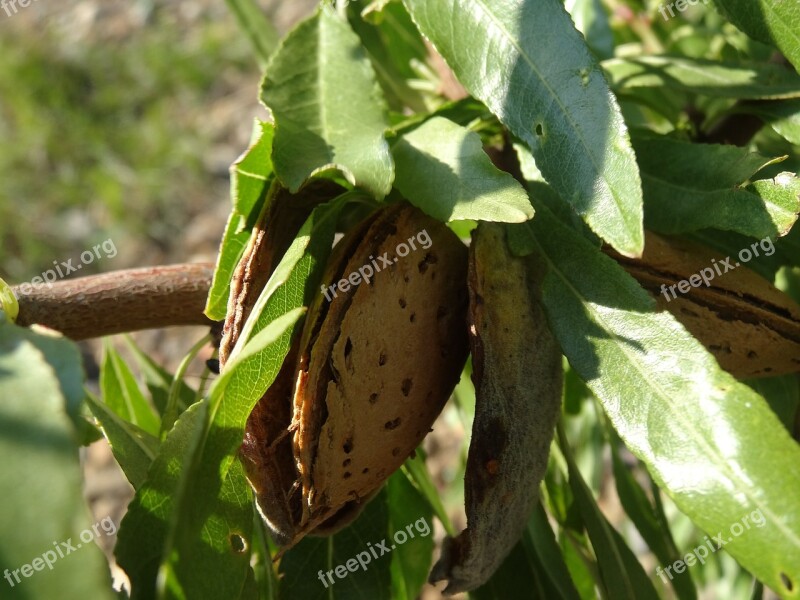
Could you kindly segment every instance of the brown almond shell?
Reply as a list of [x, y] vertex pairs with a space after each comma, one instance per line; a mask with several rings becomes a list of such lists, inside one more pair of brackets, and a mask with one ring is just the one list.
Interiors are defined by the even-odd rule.
[[[644, 254], [639, 260], [614, 255], [624, 268], [657, 298], [659, 306], [674, 315], [716, 358], [722, 368], [739, 378], [774, 376], [800, 372], [800, 306], [766, 280], [733, 257], [729, 260], [705, 246], [677, 238], [669, 238], [647, 231]], [[677, 286], [672, 292], [668, 288], [699, 273], [704, 269], [711, 269], [714, 275], [707, 287], [702, 281], [698, 287], [691, 287], [687, 293], [681, 293]]]
[[[294, 402], [294, 450], [303, 488], [302, 530], [312, 530], [341, 511], [372, 495], [422, 442], [457, 382], [467, 354], [466, 321], [467, 292], [466, 287], [467, 249], [447, 227], [409, 204], [401, 203], [384, 208], [364, 232], [356, 231], [358, 242], [351, 254], [337, 253], [325, 280], [345, 279], [366, 265], [373, 265], [374, 277], [319, 303], [318, 312], [306, 322], [318, 332], [304, 337]], [[424, 231], [430, 238], [429, 248], [423, 248], [416, 237]], [[349, 250], [355, 242], [349, 234], [339, 243]], [[402, 243], [409, 250], [404, 257], [398, 253]], [[410, 248], [412, 238], [418, 249]]]

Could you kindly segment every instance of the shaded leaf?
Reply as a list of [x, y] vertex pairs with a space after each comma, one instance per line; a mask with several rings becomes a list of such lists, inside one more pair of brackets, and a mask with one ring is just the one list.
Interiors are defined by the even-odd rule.
[[305, 600], [328, 600], [332, 598], [348, 600], [370, 600], [390, 598], [391, 579], [389, 565], [392, 558], [391, 540], [388, 536], [389, 520], [386, 492], [382, 492], [370, 502], [353, 524], [332, 536], [322, 538], [307, 536], [281, 558], [279, 597], [284, 598], [301, 598]]
[[637, 58], [614, 58], [602, 62], [602, 66], [607, 74], [613, 89], [620, 91], [638, 88], [659, 88], [666, 87], [685, 92], [716, 97], [746, 100], [757, 99], [800, 98], [800, 76], [778, 65], [766, 63], [728, 63], [704, 59], [673, 56], [644, 56]]
[[87, 402], [90, 409], [100, 424], [101, 429], [113, 452], [115, 458], [133, 487], [137, 489], [144, 483], [151, 464], [158, 452], [159, 446], [159, 439], [142, 430], [134, 425], [122, 419], [106, 405], [95, 398], [91, 395], [87, 395]]
[[773, 180], [759, 180], [748, 183], [758, 171], [778, 161], [734, 146], [689, 143], [669, 138], [650, 135], [635, 135], [633, 141], [641, 169], [645, 198], [645, 223], [649, 229], [668, 234], [686, 233], [706, 228], [729, 230], [756, 238], [775, 238], [788, 232], [795, 222], [800, 211], [800, 180], [791, 173], [782, 173]]
[[[63, 338], [40, 335], [4, 322], [0, 319], [0, 451], [5, 458], [0, 469], [0, 492], [5, 508], [0, 515], [0, 554], [8, 578], [1, 581], [3, 598], [26, 600], [32, 598], [114, 598], [107, 564], [101, 551], [92, 541], [97, 535], [90, 528], [89, 512], [82, 497], [82, 475], [75, 430], [66, 411], [67, 395], [76, 394], [81, 388], [72, 389], [83, 377], [79, 353], [76, 346]], [[75, 550], [68, 550], [61, 542], [72, 545]], [[80, 540], [81, 534], [90, 538], [88, 542]], [[56, 553], [56, 549], [63, 551], [63, 557]]]
[[423, 586], [427, 581], [433, 558], [434, 541], [433, 536], [433, 511], [426, 499], [401, 470], [393, 474], [387, 482], [386, 490], [389, 512], [389, 530], [394, 539], [397, 531], [403, 531], [409, 539], [404, 544], [395, 544], [396, 548], [392, 553], [391, 571], [392, 577], [392, 592], [391, 597], [395, 600], [416, 600], [420, 595]]
[[800, 6], [795, 2], [789, 2], [782, 0], [715, 0], [715, 4], [726, 17], [740, 29], [755, 39], [776, 46], [800, 71]]

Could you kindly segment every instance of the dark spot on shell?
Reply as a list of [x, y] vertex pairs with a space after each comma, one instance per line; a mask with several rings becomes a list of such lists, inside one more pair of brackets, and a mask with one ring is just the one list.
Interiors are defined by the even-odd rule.
[[362, 470], [362, 474], [367, 474], [369, 472], [369, 468], [365, 468]]
[[397, 447], [392, 449], [392, 456], [396, 457], [399, 456], [399, 455], [401, 451], [399, 447]]
[[379, 366], [382, 366], [386, 364], [387, 360], [386, 354], [382, 352], [379, 356], [379, 360], [378, 362]]
[[399, 301], [399, 306], [404, 309], [405, 307], [406, 309], [406, 301], [404, 298], [400, 298]]
[[369, 400], [370, 404], [374, 404], [377, 402], [378, 398], [378, 394], [376, 393], [372, 393], [371, 395], [370, 393]]
[[353, 443], [352, 438], [347, 438], [344, 442], [342, 447], [343, 451], [347, 454], [351, 453], [353, 449]]
[[342, 465], [343, 467], [347, 467], [352, 463], [352, 459], [349, 458], [344, 460]]
[[430, 264], [434, 264], [438, 262], [438, 258], [432, 253], [427, 253], [423, 259], [423, 260], [418, 263], [418, 268], [420, 275], [426, 272]]
[[384, 426], [385, 430], [393, 430], [397, 428], [401, 423], [401, 419], [402, 418], [398, 417], [394, 419], [394, 420], [386, 422]]
[[411, 313], [410, 318], [411, 319], [409, 319], [411, 323], [415, 322], [416, 315], [414, 314], [416, 313]]
[[748, 358], [751, 359], [756, 359], [758, 355], [757, 354], [755, 351], [749, 351], [747, 355]]
[[352, 473], [348, 471], [344, 473], [343, 478], [345, 479], [349, 479], [352, 475]]
[[408, 396], [412, 388], [413, 384], [413, 380], [409, 378], [407, 378], [403, 380], [401, 389], [404, 396]]

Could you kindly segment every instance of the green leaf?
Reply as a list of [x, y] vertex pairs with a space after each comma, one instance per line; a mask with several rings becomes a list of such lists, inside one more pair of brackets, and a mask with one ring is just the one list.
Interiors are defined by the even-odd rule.
[[[338, 214], [346, 200], [345, 196], [314, 209], [275, 270], [258, 300], [222, 373], [211, 388], [207, 432], [195, 452], [194, 460], [197, 466], [190, 489], [173, 510], [176, 517], [174, 540], [168, 548], [169, 565], [163, 567], [174, 587], [191, 599], [224, 587], [216, 571], [223, 571], [227, 585], [238, 589], [248, 577], [247, 553], [231, 552], [236, 547], [231, 536], [242, 538], [245, 548], [252, 546], [248, 532], [253, 520], [249, 503], [250, 487], [243, 483], [237, 487], [239, 463], [235, 457], [242, 439], [247, 417], [276, 376], [289, 349], [293, 331], [316, 291], [331, 248]], [[199, 530], [204, 543], [198, 545], [196, 537]], [[213, 532], [228, 532], [221, 536]]]
[[715, 0], [715, 3], [722, 13], [737, 27], [755, 39], [776, 46], [795, 67], [800, 71], [800, 6], [795, 2], [788, 2], [784, 0]]
[[120, 356], [107, 339], [104, 348], [104, 358], [100, 374], [100, 386], [103, 402], [116, 414], [124, 420], [135, 425], [151, 435], [158, 436], [160, 420], [140, 389], [133, 374]]
[[565, 7], [571, 16], [577, 29], [583, 34], [590, 48], [599, 59], [606, 59], [612, 57], [614, 53], [614, 42], [613, 35], [606, 12], [601, 0], [566, 0]]
[[539, 565], [538, 572], [549, 580], [549, 588], [554, 589], [560, 598], [567, 600], [576, 600], [580, 597], [566, 565], [548, 520], [547, 515], [540, 501], [536, 506], [532, 514], [523, 537], [523, 543], [529, 556], [534, 555]]
[[639, 562], [624, 540], [608, 521], [602, 513], [576, 465], [572, 452], [560, 425], [558, 430], [559, 446], [567, 462], [570, 487], [580, 511], [596, 557], [601, 578], [606, 590], [606, 597], [617, 599], [629, 598], [633, 600], [644, 598], [658, 599], [658, 595]]
[[[157, 410], [163, 414], [168, 402], [170, 391], [173, 385], [173, 376], [138, 347], [129, 336], [125, 336], [126, 345], [130, 351], [142, 376]], [[183, 381], [178, 382], [179, 406], [182, 411], [195, 402], [197, 393]]]
[[[428, 50], [422, 38], [402, 4], [394, 0], [378, 5], [374, 3], [360, 11], [362, 3], [352, 1], [348, 5], [348, 14], [350, 24], [358, 35], [367, 54], [370, 58], [380, 84], [392, 110], [403, 112], [406, 106], [416, 113], [425, 113], [427, 109], [426, 96], [420, 86], [421, 81], [417, 65], [424, 65], [428, 58]], [[429, 89], [428, 95], [433, 97], [434, 89]]]
[[599, 68], [559, 0], [488, 2], [484, 0], [404, 0], [423, 35], [428, 37], [470, 93], [485, 103], [505, 126], [529, 146], [541, 171], [560, 196], [570, 202], [594, 231], [623, 255], [640, 256], [643, 246], [642, 205], [641, 185], [635, 158], [619, 108]]
[[204, 312], [211, 320], [223, 320], [226, 315], [230, 286], [234, 270], [239, 261], [252, 233], [251, 229], [271, 185], [273, 168], [271, 155], [274, 135], [274, 126], [270, 123], [258, 121], [254, 123], [253, 139], [249, 148], [231, 167], [231, 195], [233, 207], [224, 232], [208, 299]]
[[19, 312], [19, 307], [17, 299], [11, 287], [0, 277], [0, 309], [7, 317], [11, 324], [15, 322]]
[[790, 434], [794, 429], [800, 405], [800, 378], [796, 375], [785, 375], [787, 376], [755, 379], [747, 382], [749, 386], [764, 397]]
[[167, 539], [180, 515], [174, 511], [181, 503], [191, 479], [193, 458], [200, 443], [208, 410], [208, 400], [193, 405], [183, 413], [160, 447], [160, 451], [151, 465], [145, 484], [138, 489], [121, 524], [115, 554], [118, 562], [130, 579], [132, 600], [156, 598], [156, 577], [163, 558]]
[[387, 126], [384, 114], [384, 102], [372, 67], [356, 35], [346, 22], [325, 5], [290, 33], [273, 56], [262, 85], [262, 100], [272, 111], [276, 126], [273, 155], [276, 174], [292, 192], [296, 192], [307, 179], [316, 173], [331, 168], [338, 168], [350, 183], [364, 188], [380, 199], [389, 193], [394, 175], [393, 162], [383, 133]]
[[645, 223], [649, 229], [669, 234], [685, 233], [710, 228], [733, 231], [759, 239], [784, 235], [794, 224], [800, 211], [800, 179], [790, 173], [782, 173], [773, 180], [750, 181], [758, 171], [779, 161], [729, 145], [696, 144], [654, 135], [634, 135], [633, 141], [641, 169], [645, 199]]
[[434, 513], [442, 524], [448, 535], [455, 536], [457, 533], [445, 509], [440, 496], [433, 482], [422, 457], [424, 455], [421, 449], [417, 449], [417, 457], [406, 460], [402, 468], [404, 473], [415, 485], [427, 500]]
[[88, 406], [100, 424], [101, 429], [110, 446], [117, 461], [128, 479], [135, 489], [139, 489], [146, 479], [148, 470], [158, 452], [159, 446], [159, 440], [136, 426], [122, 419], [106, 405], [89, 394], [87, 398]]
[[545, 596], [545, 592], [533, 572], [522, 542], [516, 544], [509, 554], [491, 578], [483, 585], [470, 593], [470, 598], [477, 600], [503, 600], [520, 597], [520, 591], [525, 590], [526, 598], [542, 599], [549, 598], [553, 596]]
[[665, 87], [686, 92], [714, 97], [746, 100], [792, 98], [800, 98], [800, 76], [778, 65], [763, 63], [729, 63], [703, 59], [668, 56], [645, 56], [633, 59], [616, 58], [603, 61], [602, 65], [615, 91], [626, 91], [638, 88], [660, 88]]
[[389, 531], [393, 537], [401, 530], [409, 539], [404, 544], [395, 544], [396, 548], [392, 553], [391, 571], [392, 577], [392, 592], [391, 597], [395, 600], [417, 600], [428, 577], [432, 563], [434, 546], [433, 535], [433, 511], [421, 492], [413, 485], [403, 472], [395, 472], [387, 482], [386, 489], [389, 511]]
[[[24, 600], [32, 598], [114, 598], [107, 563], [102, 553], [92, 540], [107, 531], [106, 524], [113, 525], [109, 517], [102, 517], [98, 534], [92, 530], [88, 511], [82, 496], [82, 475], [75, 430], [66, 412], [67, 394], [80, 392], [80, 385], [73, 392], [73, 382], [83, 380], [80, 357], [76, 346], [63, 338], [40, 335], [7, 323], [0, 323], [0, 453], [5, 457], [0, 468], [0, 493], [5, 507], [0, 516], [0, 556], [8, 577], [1, 581], [3, 598]], [[71, 552], [62, 542], [74, 548]]]
[[277, 46], [279, 41], [279, 36], [275, 28], [267, 18], [255, 0], [226, 0], [227, 5], [236, 18], [238, 24], [251, 43], [258, 59], [259, 63], [262, 67], [266, 65], [270, 56]]
[[441, 117], [433, 117], [413, 131], [400, 137], [392, 148], [396, 166], [395, 187], [410, 201], [431, 216], [444, 222], [467, 219], [519, 223], [533, 217], [533, 209], [524, 189], [511, 175], [496, 168], [483, 150], [480, 135]]
[[[634, 524], [642, 537], [663, 566], [671, 564], [681, 558], [668, 528], [663, 526], [658, 514], [629, 467], [622, 462], [615, 439], [611, 444], [613, 472], [616, 489], [625, 513]], [[681, 573], [675, 573], [672, 584], [678, 597], [682, 600], [694, 600], [697, 595], [689, 570], [685, 570]]]
[[[539, 258], [548, 270], [542, 291], [549, 322], [572, 366], [602, 404], [611, 423], [629, 449], [646, 464], [657, 483], [690, 518], [710, 535], [725, 534], [745, 517], [763, 514], [764, 526], [748, 528], [723, 546], [740, 564], [780, 594], [796, 598], [800, 576], [800, 499], [795, 492], [800, 486], [800, 450], [762, 398], [719, 368], [714, 358], [668, 313], [655, 311], [654, 300], [612, 260], [562, 222], [534, 197], [537, 218], [516, 228], [529, 228], [539, 248]], [[795, 588], [791, 595], [781, 577], [782, 573]]]
[[[281, 559], [279, 598], [301, 598], [305, 600], [329, 600], [333, 598], [348, 600], [370, 600], [390, 598], [390, 561], [392, 557], [391, 540], [388, 536], [389, 514], [387, 505], [386, 492], [382, 491], [376, 498], [371, 501], [353, 524], [332, 536], [326, 538], [306, 536]], [[346, 566], [349, 560], [351, 569]]]

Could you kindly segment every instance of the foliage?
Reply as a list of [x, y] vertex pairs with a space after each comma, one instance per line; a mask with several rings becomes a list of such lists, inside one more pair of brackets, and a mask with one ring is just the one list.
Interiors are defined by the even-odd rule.
[[[542, 302], [565, 357], [564, 409], [538, 505], [512, 554], [474, 598], [698, 598], [702, 593], [741, 594], [767, 586], [783, 598], [800, 598], [800, 450], [795, 436], [800, 394], [797, 376], [739, 382], [622, 268], [618, 257], [638, 257], [644, 248], [644, 229], [687, 236], [732, 253], [768, 236], [777, 250], [752, 265], [800, 301], [800, 230], [794, 227], [800, 208], [800, 40], [800, 9], [780, 0], [716, 0], [663, 19], [656, 4], [627, 0], [503, 0], [386, 0], [325, 3], [273, 48], [272, 30], [260, 22], [247, 24], [254, 4], [231, 2], [267, 69], [260, 91], [274, 121], [255, 123], [252, 145], [232, 168], [232, 206], [207, 307], [210, 318], [223, 318], [233, 271], [249, 239], [254, 220], [277, 188], [295, 193], [311, 179], [333, 179], [344, 191], [321, 201], [299, 229], [263, 292], [225, 369], [205, 394], [135, 354], [150, 394], [110, 345], [106, 350], [99, 399], [82, 391], [79, 358], [71, 343], [20, 329], [0, 314], [0, 442], [12, 457], [0, 470], [6, 498], [27, 510], [18, 520], [31, 528], [24, 545], [1, 544], [0, 556], [14, 568], [86, 524], [78, 499], [77, 447], [92, 424], [100, 428], [137, 493], [120, 528], [116, 557], [132, 582], [134, 598], [417, 598], [433, 561], [432, 539], [419, 538], [329, 586], [317, 577], [421, 518], [453, 532], [446, 513], [458, 484], [437, 491], [421, 458], [409, 459], [351, 526], [329, 538], [307, 538], [280, 556], [260, 525], [237, 452], [248, 413], [275, 378], [320, 280], [336, 232], [347, 229], [355, 213], [404, 197], [463, 236], [480, 220], [505, 222], [514, 254], [534, 257], [544, 270]], [[110, 596], [94, 547], [72, 565], [25, 580], [26, 593]], [[753, 114], [766, 124], [742, 147], [721, 144], [714, 127]], [[471, 427], [473, 394], [468, 367], [444, 416]], [[425, 51], [427, 38], [470, 95], [455, 99], [442, 64]], [[624, 516], [614, 520], [598, 498], [609, 493], [612, 483]], [[701, 562], [687, 558], [721, 534], [728, 541]], [[2, 540], [19, 539], [7, 514]], [[667, 576], [662, 571], [680, 559], [690, 565]], [[168, 84], [150, 93], [169, 95]]]

